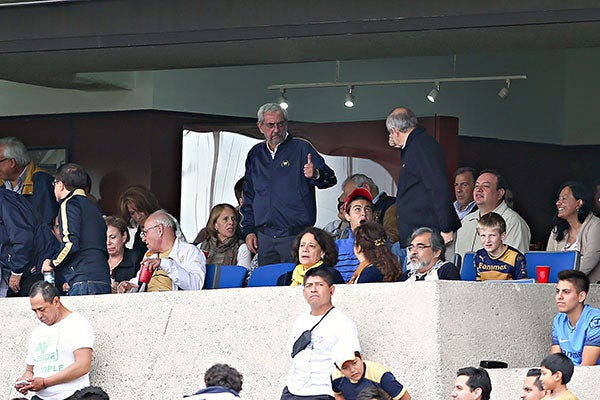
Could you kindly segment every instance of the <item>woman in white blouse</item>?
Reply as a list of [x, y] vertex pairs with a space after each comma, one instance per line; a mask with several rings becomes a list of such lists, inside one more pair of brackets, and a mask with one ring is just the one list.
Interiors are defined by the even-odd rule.
[[580, 182], [568, 182], [560, 186], [558, 198], [556, 202], [557, 211], [554, 218], [555, 227], [553, 228], [548, 241], [547, 251], [577, 250], [581, 253], [580, 270], [588, 275], [592, 283], [600, 282], [600, 219], [593, 215], [592, 210], [593, 203], [591, 195], [585, 187]]

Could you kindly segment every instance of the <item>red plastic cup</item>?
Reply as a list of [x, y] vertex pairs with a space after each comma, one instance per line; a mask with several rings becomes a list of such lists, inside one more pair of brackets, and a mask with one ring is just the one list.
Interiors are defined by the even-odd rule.
[[149, 269], [147, 266], [142, 266], [141, 269], [139, 279], [140, 282], [143, 283], [147, 284], [149, 283], [153, 273]]
[[549, 281], [550, 266], [536, 266], [537, 279], [538, 283], [548, 283]]

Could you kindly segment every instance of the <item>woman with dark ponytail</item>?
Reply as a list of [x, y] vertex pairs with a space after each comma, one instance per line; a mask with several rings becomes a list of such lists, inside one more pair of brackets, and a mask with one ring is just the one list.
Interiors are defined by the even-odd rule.
[[353, 275], [348, 282], [348, 284], [356, 283], [379, 282], [397, 282], [401, 273], [401, 269], [387, 244], [387, 237], [383, 226], [374, 222], [366, 222], [355, 229], [354, 233], [355, 239], [354, 252], [359, 261], [359, 265]]

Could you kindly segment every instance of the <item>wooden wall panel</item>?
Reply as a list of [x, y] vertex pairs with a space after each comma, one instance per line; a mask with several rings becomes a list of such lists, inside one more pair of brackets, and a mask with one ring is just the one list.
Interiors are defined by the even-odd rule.
[[[239, 132], [260, 138], [255, 119], [153, 111], [117, 112], [0, 118], [0, 136], [17, 136], [29, 147], [68, 145], [70, 160], [81, 164], [88, 170], [94, 182], [93, 193], [98, 196], [105, 213], [116, 212], [118, 196], [127, 185], [136, 183], [148, 186], [156, 195], [163, 207], [178, 217], [180, 204], [181, 137], [184, 127], [201, 131], [226, 130]], [[531, 226], [534, 243], [547, 240], [558, 185], [569, 178], [589, 182], [600, 177], [599, 146], [563, 146], [458, 136], [445, 133], [458, 131], [457, 118], [429, 117], [420, 120], [431, 132], [435, 132], [446, 149], [449, 176], [457, 166], [469, 165], [477, 169], [495, 168], [506, 177], [515, 195], [516, 208]], [[355, 155], [376, 159], [397, 178], [400, 161], [398, 150], [387, 146], [387, 135], [384, 120], [319, 124], [290, 123], [290, 131], [311, 141], [324, 153], [335, 155]]]

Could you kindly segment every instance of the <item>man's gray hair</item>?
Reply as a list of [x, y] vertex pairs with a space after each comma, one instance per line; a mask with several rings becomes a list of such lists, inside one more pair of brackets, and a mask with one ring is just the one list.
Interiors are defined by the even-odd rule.
[[288, 117], [287, 110], [283, 109], [279, 104], [275, 103], [266, 103], [259, 108], [257, 114], [258, 120], [260, 123], [264, 122], [264, 114], [267, 113], [273, 113], [277, 112], [282, 113], [285, 122], [289, 121], [288, 120]]
[[439, 231], [432, 229], [428, 227], [421, 227], [414, 230], [412, 234], [409, 239], [409, 244], [413, 241], [415, 237], [422, 235], [426, 233], [431, 233], [430, 244], [432, 251], [440, 250], [440, 256], [438, 257], [441, 261], [445, 261], [445, 252], [446, 248], [445, 245], [444, 240]]
[[0, 139], [0, 145], [4, 147], [3, 154], [5, 159], [14, 159], [17, 165], [24, 167], [28, 165], [31, 161], [31, 159], [24, 144], [21, 141], [14, 137], [5, 137]]
[[344, 180], [343, 185], [342, 183], [342, 188], [350, 181], [354, 182], [357, 188], [364, 187], [365, 183], [369, 185], [372, 190], [377, 193], [379, 193], [379, 189], [378, 187], [371, 178], [365, 175], [360, 173], [357, 173], [350, 176]]
[[401, 132], [405, 132], [411, 128], [418, 126], [418, 121], [416, 116], [410, 109], [406, 108], [401, 108], [402, 111], [397, 111], [393, 110], [388, 116], [386, 120], [386, 126], [389, 132], [390, 131], [395, 128]]
[[151, 215], [154, 219], [156, 224], [160, 224], [166, 227], [175, 229], [176, 225], [175, 219], [166, 211], [162, 209], [151, 214]]
[[175, 235], [178, 238], [184, 241], [187, 241], [181, 229], [181, 227], [178, 221], [174, 216], [163, 209], [161, 209], [151, 214], [154, 218], [157, 224], [161, 224], [165, 227], [174, 229]]

